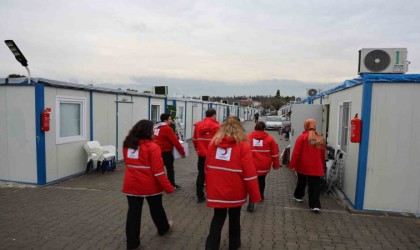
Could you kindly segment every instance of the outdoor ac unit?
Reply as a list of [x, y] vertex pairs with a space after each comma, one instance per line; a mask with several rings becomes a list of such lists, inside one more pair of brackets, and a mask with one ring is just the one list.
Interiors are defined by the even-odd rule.
[[154, 89], [155, 94], [160, 95], [166, 95], [164, 96], [168, 95], [168, 86], [155, 86]]
[[364, 48], [359, 51], [359, 61], [358, 74], [365, 73], [405, 73], [408, 71], [407, 52], [407, 48]]
[[300, 102], [302, 99], [299, 97], [298, 96], [295, 100], [296, 102]]
[[309, 97], [312, 97], [318, 94], [318, 89], [312, 88], [308, 88], [306, 93], [308, 94], [305, 96]]
[[204, 101], [210, 101], [210, 96], [201, 96], [201, 100]]

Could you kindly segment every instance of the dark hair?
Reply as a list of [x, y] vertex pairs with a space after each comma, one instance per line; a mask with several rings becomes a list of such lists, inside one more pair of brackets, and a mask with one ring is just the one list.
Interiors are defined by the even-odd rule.
[[206, 110], [206, 117], [211, 117], [216, 114], [216, 110], [212, 108], [210, 108]]
[[168, 113], [165, 113], [161, 114], [160, 118], [161, 122], [163, 122], [169, 119], [169, 117], [170, 117], [172, 116]]
[[263, 131], [265, 130], [265, 126], [266, 127], [264, 122], [257, 122], [255, 126], [255, 130], [258, 131]]
[[153, 132], [153, 124], [151, 121], [147, 120], [139, 120], [141, 121], [137, 122], [129, 132], [125, 139], [123, 143], [123, 147], [137, 149], [139, 145], [139, 141], [142, 139], [152, 140]]

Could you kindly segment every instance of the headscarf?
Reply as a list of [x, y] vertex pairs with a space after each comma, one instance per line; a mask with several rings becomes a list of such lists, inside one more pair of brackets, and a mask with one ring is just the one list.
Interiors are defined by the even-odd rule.
[[316, 132], [316, 121], [313, 119], [306, 119], [304, 123], [304, 129], [305, 131], [309, 131], [308, 142], [310, 146], [314, 146], [319, 149], [322, 149], [324, 146], [325, 148], [325, 141], [321, 133]]

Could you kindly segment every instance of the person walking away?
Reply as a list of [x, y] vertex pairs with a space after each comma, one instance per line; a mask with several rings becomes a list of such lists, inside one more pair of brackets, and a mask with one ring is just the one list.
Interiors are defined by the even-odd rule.
[[316, 132], [316, 121], [312, 119], [309, 119], [304, 122], [304, 131], [296, 140], [292, 155], [292, 158], [288, 168], [296, 171], [298, 175], [297, 185], [294, 194], [293, 199], [301, 203], [305, 193], [306, 182], [308, 182], [308, 186], [309, 206], [312, 211], [316, 213], [320, 212], [321, 205], [319, 200], [320, 192], [321, 176], [324, 176], [325, 152], [326, 143], [322, 135]]
[[185, 158], [185, 152], [183, 147], [177, 138], [172, 128], [169, 126], [172, 122], [171, 116], [167, 113], [163, 113], [160, 117], [161, 122], [157, 123], [154, 127], [154, 140], [156, 144], [161, 148], [163, 161], [167, 171], [168, 178], [171, 184], [177, 189], [181, 189], [181, 186], [177, 185], [175, 182], [174, 161], [174, 157], [172, 151], [174, 147], [175, 147], [183, 158]]
[[[262, 201], [264, 201], [265, 180], [267, 175], [270, 171], [271, 167], [276, 170], [281, 167], [279, 157], [279, 148], [273, 137], [272, 137], [267, 133], [265, 131], [265, 126], [264, 122], [258, 122], [255, 126], [255, 131], [254, 131], [248, 135], [248, 140], [251, 146], [252, 156], [254, 165], [257, 171], [259, 188]], [[254, 203], [249, 202], [247, 209], [250, 212], [254, 212]]]
[[256, 124], [258, 122], [259, 118], [259, 113], [258, 112], [254, 114], [255, 122]]
[[229, 249], [238, 249], [241, 245], [241, 240], [240, 217], [241, 206], [246, 203], [248, 193], [252, 202], [257, 202], [261, 201], [256, 172], [252, 159], [251, 147], [248, 143], [245, 131], [239, 122], [233, 117], [228, 117], [211, 141], [209, 146], [205, 164], [206, 176], [207, 206], [214, 208], [214, 213], [207, 238], [205, 249], [219, 249], [220, 245], [221, 233], [227, 214], [229, 214]]
[[174, 192], [174, 188], [170, 183], [164, 171], [163, 163], [159, 146], [152, 141], [153, 131], [153, 122], [146, 120], [142, 120], [135, 124], [126, 137], [123, 143], [123, 150], [124, 162], [126, 166], [124, 177], [122, 192], [127, 195], [128, 204], [128, 208], [126, 224], [126, 231], [127, 249], [134, 249], [140, 246], [140, 237], [141, 217], [144, 198], [148, 202], [150, 213], [159, 235], [163, 235], [171, 229], [173, 225], [173, 221], [168, 221], [165, 211], [162, 205], [162, 194], [164, 191], [169, 194]]
[[204, 185], [205, 179], [205, 173], [204, 169], [208, 146], [211, 140], [216, 133], [220, 128], [220, 126], [216, 119], [216, 110], [210, 107], [206, 112], [206, 118], [194, 124], [193, 141], [194, 147], [198, 156], [198, 164], [197, 162], [198, 173], [196, 181], [196, 188], [197, 202], [201, 203], [205, 201]]

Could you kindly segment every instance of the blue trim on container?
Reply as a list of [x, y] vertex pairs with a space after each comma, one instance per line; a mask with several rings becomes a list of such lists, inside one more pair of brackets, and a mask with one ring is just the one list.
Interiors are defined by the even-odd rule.
[[37, 160], [36, 158], [37, 164], [37, 184], [42, 185], [46, 184], [46, 157], [45, 136], [45, 132], [41, 130], [41, 114], [44, 110], [45, 106], [45, 95], [44, 86], [42, 83], [36, 82], [35, 85], [35, 113], [36, 135], [36, 154]]
[[369, 144], [370, 123], [371, 113], [371, 106], [372, 94], [373, 82], [367, 81], [364, 74], [363, 79], [362, 105], [361, 112], [362, 128], [361, 135], [361, 142], [359, 148], [358, 164], [356, 185], [355, 202], [355, 208], [359, 210], [363, 210], [364, 204], [364, 200], [366, 180], [367, 165]]
[[321, 96], [320, 99], [320, 104], [322, 104], [324, 96]]
[[116, 161], [118, 161], [118, 149], [119, 151], [118, 144], [118, 94], [116, 94], [116, 145], [115, 143], [116, 147]]
[[164, 102], [164, 109], [165, 113], [168, 113], [168, 109], [167, 105], [168, 105], [167, 101], [167, 97], [165, 97]]
[[93, 92], [91, 89], [90, 94], [90, 141], [93, 141]]
[[148, 120], [151, 120], [151, 98], [149, 95], [148, 100]]

